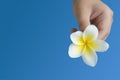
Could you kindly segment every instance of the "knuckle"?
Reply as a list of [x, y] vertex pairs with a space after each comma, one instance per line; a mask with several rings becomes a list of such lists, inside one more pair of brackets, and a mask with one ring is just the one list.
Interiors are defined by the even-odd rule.
[[113, 19], [114, 13], [111, 9], [110, 11], [111, 20], [113, 23]]
[[113, 17], [114, 14], [115, 13], [111, 10], [110, 9], [110, 13]]
[[108, 9], [105, 11], [106, 15], [113, 16], [114, 14], [114, 12], [110, 9]]
[[114, 14], [114, 13], [110, 8], [109, 13], [112, 17]]

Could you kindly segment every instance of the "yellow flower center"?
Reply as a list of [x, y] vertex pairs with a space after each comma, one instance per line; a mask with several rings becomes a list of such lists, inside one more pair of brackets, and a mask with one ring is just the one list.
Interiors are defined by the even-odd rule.
[[90, 43], [86, 40], [84, 41], [83, 42], [83, 46], [87, 47], [89, 44]]
[[86, 45], [87, 47], [88, 43], [87, 41], [86, 41], [84, 41], [84, 45]]

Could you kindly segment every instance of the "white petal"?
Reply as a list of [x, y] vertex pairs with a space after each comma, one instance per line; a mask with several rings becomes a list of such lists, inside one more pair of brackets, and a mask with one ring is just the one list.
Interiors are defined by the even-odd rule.
[[69, 47], [68, 53], [71, 58], [77, 58], [81, 56], [82, 54], [83, 47], [82, 46], [78, 46], [74, 44], [71, 44]]
[[70, 37], [73, 43], [77, 45], [81, 45], [83, 40], [82, 36], [82, 32], [81, 31], [77, 31], [75, 32], [70, 35]]
[[84, 40], [86, 40], [86, 39], [90, 41], [96, 39], [98, 36], [98, 31], [97, 27], [93, 25], [91, 25], [87, 26], [87, 27], [83, 33]]
[[85, 50], [83, 53], [82, 57], [84, 62], [88, 65], [92, 67], [94, 67], [97, 63], [98, 58], [95, 52], [94, 50], [93, 52], [93, 50], [89, 48], [90, 49], [86, 52]]
[[106, 42], [102, 40], [97, 40], [93, 42], [93, 45], [91, 45], [94, 50], [100, 52], [104, 52], [108, 50], [109, 46], [110, 45]]

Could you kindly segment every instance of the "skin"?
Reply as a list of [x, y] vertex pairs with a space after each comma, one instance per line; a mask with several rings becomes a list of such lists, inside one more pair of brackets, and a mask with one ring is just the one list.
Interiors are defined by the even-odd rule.
[[[98, 39], [100, 39], [105, 40], [109, 34], [110, 32], [111, 27], [113, 20], [113, 11], [105, 4], [100, 0], [74, 0], [73, 7], [73, 11], [75, 16], [77, 20], [81, 31], [85, 31], [84, 30], [88, 25], [92, 24], [96, 25], [99, 31]], [[73, 32], [77, 31], [76, 27], [75, 29], [74, 27], [71, 31]]]

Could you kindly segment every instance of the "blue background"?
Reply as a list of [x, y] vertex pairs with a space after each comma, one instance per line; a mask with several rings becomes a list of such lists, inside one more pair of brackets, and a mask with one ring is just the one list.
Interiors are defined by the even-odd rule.
[[75, 59], [73, 59], [69, 58], [68, 53], [67, 53], [69, 45], [71, 42], [69, 38], [70, 33], [70, 29], [74, 26], [77, 28], [78, 25], [72, 12], [72, 0], [18, 0], [1, 0], [0, 3], [0, 80], [119, 80], [120, 78], [120, 36], [119, 38], [120, 30], [120, 9], [119, 0], [104, 0], [104, 2], [110, 6], [113, 9], [114, 13], [114, 22], [113, 24], [111, 33], [107, 41], [110, 45], [110, 49], [105, 53], [98, 53], [99, 57], [98, 65], [94, 68], [89, 67], [84, 64], [81, 58]]

